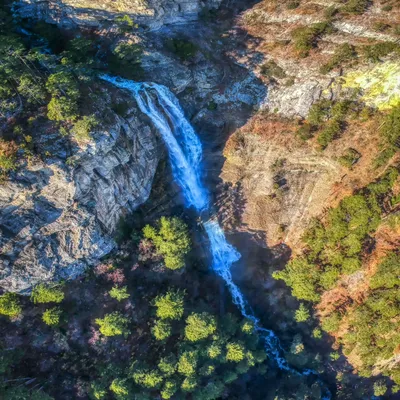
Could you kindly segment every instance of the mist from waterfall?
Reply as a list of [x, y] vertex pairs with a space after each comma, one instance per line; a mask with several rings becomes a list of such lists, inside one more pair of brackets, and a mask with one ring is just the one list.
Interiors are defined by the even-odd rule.
[[[201, 181], [202, 145], [193, 128], [185, 117], [182, 109], [173, 93], [167, 87], [153, 83], [139, 83], [117, 77], [102, 75], [102, 79], [120, 88], [127, 89], [136, 100], [141, 111], [149, 117], [160, 133], [168, 149], [173, 176], [181, 188], [187, 207], [193, 206], [202, 217], [209, 206], [210, 197]], [[280, 369], [289, 371], [296, 374], [301, 374], [290, 367], [285, 359], [281, 355], [282, 351], [279, 340], [273, 331], [262, 328], [258, 320], [250, 308], [239, 288], [232, 279], [231, 266], [240, 259], [241, 255], [232, 245], [228, 243], [223, 231], [216, 220], [205, 220], [203, 224], [209, 239], [212, 258], [212, 269], [222, 278], [229, 289], [234, 303], [238, 306], [243, 316], [253, 321], [258, 332], [265, 340], [266, 351], [275, 361]], [[314, 374], [312, 371], [303, 371], [302, 375]], [[323, 399], [330, 399], [330, 393], [326, 388], [327, 394]]]

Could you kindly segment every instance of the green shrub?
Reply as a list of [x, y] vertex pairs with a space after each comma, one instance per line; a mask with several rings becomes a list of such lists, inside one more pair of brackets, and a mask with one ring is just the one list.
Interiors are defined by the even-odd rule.
[[115, 21], [118, 25], [122, 33], [126, 33], [131, 31], [135, 28], [138, 28], [138, 24], [135, 24], [131, 17], [130, 16], [125, 14], [126, 15], [121, 16], [117, 16], [115, 19]]
[[32, 291], [31, 299], [35, 304], [40, 303], [61, 303], [65, 296], [61, 286], [49, 286], [43, 283], [36, 285]]
[[91, 139], [90, 133], [98, 124], [99, 123], [96, 118], [92, 115], [93, 116], [85, 116], [81, 119], [77, 121], [74, 125], [72, 129], [72, 132], [77, 141], [87, 141]]
[[[347, 352], [352, 351], [355, 345], [357, 346], [357, 353], [365, 367], [363, 373], [366, 376], [370, 376], [377, 362], [382, 359], [389, 359], [395, 354], [399, 339], [399, 335], [393, 323], [393, 318], [400, 314], [400, 307], [397, 299], [400, 282], [398, 272], [400, 265], [400, 256], [395, 253], [389, 253], [379, 264], [375, 273], [372, 277], [370, 283], [370, 289], [367, 297], [364, 303], [355, 308], [348, 318], [348, 332], [344, 338], [344, 342]], [[385, 374], [390, 374], [391, 377], [397, 384], [400, 380], [399, 369], [385, 371]], [[386, 340], [389, 336], [392, 340]]]
[[332, 352], [331, 354], [330, 352], [330, 356], [329, 354], [331, 360], [333, 361], [337, 361], [340, 357], [339, 353], [337, 352]]
[[385, 257], [379, 265], [376, 274], [371, 278], [370, 283], [370, 289], [391, 289], [397, 286], [400, 286], [400, 278], [398, 273], [400, 266], [400, 255], [395, 253], [391, 253]]
[[127, 335], [129, 332], [128, 326], [129, 320], [120, 313], [118, 312], [115, 312], [108, 314], [102, 319], [96, 319], [95, 322], [100, 326], [99, 331], [105, 336]]
[[395, 148], [400, 148], [400, 106], [394, 108], [385, 116], [381, 125], [380, 132], [384, 139], [387, 144], [391, 145], [397, 147]]
[[302, 141], [306, 141], [312, 138], [313, 138], [315, 131], [314, 127], [311, 124], [305, 123], [297, 130], [296, 134]]
[[123, 102], [113, 103], [112, 103], [111, 107], [113, 111], [122, 117], [126, 117], [127, 114], [130, 107], [128, 102], [122, 101]]
[[165, 321], [161, 320], [156, 320], [158, 321], [155, 321], [154, 325], [151, 330], [152, 334], [156, 339], [157, 340], [161, 341], [165, 340], [171, 335], [172, 331], [171, 324]]
[[184, 292], [177, 290], [170, 290], [164, 295], [156, 297], [153, 303], [157, 309], [156, 308], [156, 313], [157, 317], [161, 319], [165, 319], [178, 320], [182, 318], [184, 311]]
[[227, 384], [229, 384], [233, 382], [238, 379], [238, 374], [233, 371], [228, 371], [230, 370], [226, 371], [225, 371], [222, 378], [224, 383]]
[[80, 95], [79, 86], [75, 78], [71, 73], [62, 71], [62, 72], [55, 73], [50, 75], [46, 83], [46, 88], [51, 95], [51, 99], [47, 106], [48, 110], [48, 118], [51, 120], [61, 121], [68, 120], [73, 121], [77, 119], [79, 113], [78, 110], [78, 102]]
[[221, 355], [222, 351], [221, 345], [220, 345], [217, 343], [213, 343], [209, 345], [206, 351], [207, 352], [207, 356], [211, 359], [215, 359], [217, 358]]
[[161, 358], [158, 364], [158, 367], [162, 373], [166, 376], [170, 376], [174, 374], [176, 370], [177, 366], [177, 362], [176, 357], [172, 354], [171, 354], [166, 357]]
[[183, 352], [179, 359], [178, 364], [178, 372], [183, 375], [186, 376], [190, 376], [195, 374], [198, 362], [198, 356], [196, 352], [192, 351], [186, 351], [184, 352]]
[[9, 292], [4, 294], [0, 296], [0, 315], [4, 315], [9, 317], [12, 318], [16, 317], [21, 314], [22, 310], [19, 299], [17, 294]]
[[109, 294], [110, 296], [118, 301], [121, 301], [129, 298], [130, 296], [128, 292], [127, 291], [127, 286], [121, 287], [114, 286], [109, 292]]
[[340, 158], [339, 156], [338, 162], [343, 166], [350, 169], [354, 164], [356, 164], [361, 157], [361, 155], [357, 150], [350, 148], [345, 151], [345, 152]]
[[380, 380], [375, 382], [373, 387], [375, 396], [382, 396], [386, 394], [387, 390], [387, 386], [385, 381], [384, 380]]
[[196, 342], [208, 337], [216, 331], [217, 327], [217, 323], [215, 317], [208, 313], [204, 312], [202, 313], [192, 313], [186, 320], [185, 335], [186, 339], [192, 342]]
[[301, 57], [306, 57], [309, 53], [312, 48], [316, 47], [318, 40], [323, 34], [332, 32], [332, 27], [330, 23], [326, 22], [320, 22], [307, 27], [302, 27], [294, 29], [291, 33], [292, 39], [294, 43], [295, 48]]
[[292, 290], [292, 295], [299, 299], [315, 302], [319, 301], [320, 297], [317, 292], [317, 288], [319, 280], [319, 272], [318, 267], [310, 263], [304, 258], [295, 258], [287, 264], [284, 270], [280, 271], [275, 271], [273, 274], [273, 278], [283, 280]]
[[178, 218], [174, 217], [171, 218], [161, 217], [157, 224], [156, 228], [149, 225], [144, 227], [143, 232], [145, 238], [152, 240], [157, 250], [157, 253], [163, 256], [165, 265], [168, 269], [174, 270], [183, 268], [185, 264], [184, 258], [191, 248], [191, 242], [186, 224]]
[[382, 58], [394, 52], [400, 52], [398, 43], [388, 42], [381, 42], [373, 45], [367, 45], [362, 47], [361, 49], [365, 58], [369, 61], [376, 63], [381, 62]]
[[357, 271], [361, 268], [361, 262], [358, 258], [352, 257], [354, 258], [345, 258], [342, 263], [342, 272], [346, 274], [351, 274]]
[[177, 391], [178, 389], [178, 385], [176, 381], [174, 380], [166, 380], [162, 389], [161, 394], [162, 399], [166, 399], [167, 400], [171, 398]]
[[342, 130], [341, 124], [340, 122], [336, 120], [331, 120], [320, 133], [318, 136], [317, 141], [323, 150], [324, 149], [335, 139], [337, 138]]
[[240, 328], [241, 331], [246, 334], [253, 334], [255, 330], [255, 326], [253, 321], [247, 319], [243, 321]]
[[208, 376], [212, 376], [215, 371], [215, 366], [212, 364], [205, 364], [199, 369], [199, 373], [200, 375], [205, 377]]
[[307, 116], [307, 120], [310, 124], [318, 127], [328, 120], [331, 116], [331, 112], [333, 104], [331, 100], [322, 99], [312, 105]]
[[335, 68], [341, 66], [357, 57], [357, 53], [354, 46], [346, 43], [341, 45], [335, 50], [334, 54], [329, 62], [320, 68], [321, 73], [325, 74], [331, 71]]
[[226, 360], [229, 361], [235, 362], [237, 363], [241, 361], [245, 358], [245, 347], [240, 343], [228, 343], [226, 346], [226, 351], [227, 349], [226, 356]]
[[373, 24], [373, 28], [374, 30], [379, 32], [383, 32], [390, 28], [390, 25], [387, 24], [381, 21], [378, 21]]
[[341, 10], [347, 13], [356, 14], [363, 14], [367, 9], [369, 4], [369, 0], [347, 0], [346, 4], [341, 8]]
[[387, 164], [392, 157], [396, 154], [397, 150], [397, 148], [389, 145], [390, 146], [385, 147], [378, 155], [374, 161], [373, 166], [374, 164], [374, 168], [378, 168], [387, 165]]
[[17, 167], [17, 156], [18, 146], [12, 141], [5, 141], [2, 139], [0, 139], [0, 177], [5, 176], [11, 171], [15, 170]]
[[62, 310], [58, 307], [54, 307], [49, 309], [48, 309], [43, 313], [42, 318], [43, 322], [50, 326], [56, 326], [58, 325], [60, 321], [60, 317], [62, 313]]
[[322, 338], [322, 333], [321, 329], [317, 328], [315, 328], [312, 332], [312, 334], [313, 338], [320, 339]]
[[160, 387], [163, 381], [162, 375], [156, 370], [151, 370], [144, 368], [139, 368], [134, 371], [132, 375], [133, 379], [135, 383], [148, 389], [156, 389]]
[[141, 65], [143, 50], [139, 44], [130, 43], [126, 42], [120, 42], [113, 50], [108, 56], [108, 68], [112, 74], [121, 76], [130, 79], [139, 79], [143, 76], [143, 71]]
[[391, 392], [394, 394], [400, 392], [400, 385], [393, 385], [391, 388]]
[[86, 38], [80, 37], [76, 37], [69, 41], [67, 45], [67, 51], [63, 52], [62, 56], [66, 58], [73, 63], [84, 63], [86, 67], [93, 62], [95, 55], [97, 50], [95, 44], [90, 40]]
[[102, 382], [98, 382], [94, 381], [96, 382], [92, 382], [90, 386], [90, 396], [97, 400], [101, 400], [105, 398], [107, 394], [106, 386]]
[[334, 313], [322, 319], [322, 321], [321, 325], [323, 330], [329, 333], [336, 332], [339, 328], [341, 320], [341, 318], [339, 314], [338, 313]]
[[166, 47], [180, 58], [183, 60], [188, 60], [194, 57], [197, 53], [198, 49], [196, 45], [187, 40], [175, 38], [171, 39], [169, 39], [166, 43]]
[[36, 80], [31, 74], [23, 74], [19, 80], [18, 91], [20, 95], [24, 96], [29, 104], [38, 105], [43, 105], [46, 99], [47, 94], [41, 81]]
[[294, 0], [290, 1], [287, 5], [287, 9], [292, 10], [298, 8], [300, 4], [300, 1], [298, 0]]
[[295, 318], [296, 322], [305, 322], [309, 320], [310, 318], [310, 313], [309, 311], [303, 303], [301, 303], [299, 308], [296, 310], [295, 314]]
[[198, 385], [198, 383], [196, 377], [192, 375], [188, 376], [186, 376], [181, 385], [181, 388], [183, 392], [193, 392], [196, 388]]
[[339, 10], [334, 6], [330, 6], [325, 10], [324, 14], [325, 18], [327, 18], [329, 20], [336, 16], [338, 14]]
[[218, 381], [213, 381], [215, 382], [210, 382], [204, 387], [200, 389], [194, 393], [193, 400], [215, 400], [219, 398], [220, 398], [223, 393], [224, 389], [224, 387], [223, 383]]
[[117, 399], [129, 399], [132, 398], [128, 395], [130, 395], [129, 385], [128, 387], [127, 379], [123, 379], [117, 378], [112, 381], [112, 382], [110, 386], [110, 390], [114, 393]]
[[63, 96], [59, 98], [55, 97], [51, 99], [47, 106], [48, 112], [47, 116], [50, 120], [61, 121], [69, 120], [73, 121], [78, 118], [78, 110], [77, 103]]
[[266, 63], [263, 64], [260, 69], [260, 72], [263, 76], [280, 78], [281, 79], [285, 78], [287, 76], [285, 72], [274, 60], [271, 60]]

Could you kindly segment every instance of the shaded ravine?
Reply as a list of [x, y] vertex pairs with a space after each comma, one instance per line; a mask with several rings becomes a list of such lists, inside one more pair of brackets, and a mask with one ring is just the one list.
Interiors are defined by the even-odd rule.
[[[183, 194], [187, 207], [194, 207], [200, 216], [209, 239], [212, 258], [212, 270], [221, 277], [229, 288], [233, 301], [240, 310], [243, 316], [253, 321], [258, 332], [265, 341], [266, 351], [275, 361], [280, 369], [299, 375], [317, 374], [310, 370], [298, 371], [290, 367], [283, 355], [279, 340], [273, 331], [261, 327], [258, 319], [253, 313], [239, 288], [233, 281], [231, 270], [231, 266], [240, 259], [241, 255], [227, 240], [223, 231], [216, 220], [211, 217], [212, 213], [209, 208], [210, 200], [209, 194], [201, 181], [201, 175], [200, 166], [202, 158], [202, 145], [193, 128], [187, 120], [177, 98], [164, 86], [153, 83], [140, 83], [103, 74], [100, 78], [120, 88], [127, 89], [136, 100], [141, 111], [149, 117], [159, 131], [169, 151], [169, 158], [172, 168], [173, 177], [182, 189]], [[325, 392], [323, 399], [330, 399], [331, 395], [328, 389], [321, 383]]]

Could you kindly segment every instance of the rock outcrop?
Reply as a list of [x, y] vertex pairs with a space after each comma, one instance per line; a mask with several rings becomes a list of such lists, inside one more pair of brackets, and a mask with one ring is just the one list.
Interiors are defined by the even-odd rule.
[[204, 9], [218, 8], [222, 0], [208, 0], [204, 1], [196, 0], [152, 0], [148, 1], [136, 0], [132, 1], [128, 0], [106, 0], [101, 2], [82, 0], [21, 0], [15, 4], [19, 12], [22, 17], [32, 17], [44, 20], [50, 23], [55, 23], [63, 27], [86, 26], [97, 26], [104, 21], [113, 21], [119, 15], [129, 15], [138, 23], [155, 28], [162, 26], [164, 24], [177, 24], [197, 20], [200, 12]]
[[108, 110], [107, 119], [111, 122], [92, 134], [93, 138], [89, 143], [77, 145], [73, 143], [71, 156], [67, 158], [66, 149], [72, 146], [58, 132], [42, 134], [50, 156], [45, 160], [33, 160], [11, 175], [11, 179], [2, 186], [0, 192], [0, 287], [8, 291], [28, 292], [37, 282], [76, 278], [87, 266], [95, 264], [103, 256], [109, 253], [116, 246], [110, 235], [115, 231], [120, 217], [134, 210], [148, 198], [159, 157], [156, 136], [137, 108], [131, 108], [127, 117], [123, 118]]

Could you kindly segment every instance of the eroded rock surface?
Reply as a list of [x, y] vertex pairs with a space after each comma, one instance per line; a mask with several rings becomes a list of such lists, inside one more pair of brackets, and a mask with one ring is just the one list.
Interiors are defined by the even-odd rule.
[[0, 286], [8, 291], [25, 292], [39, 282], [63, 279], [73, 279], [83, 272], [85, 268], [98, 262], [99, 258], [109, 253], [116, 245], [111, 237], [121, 216], [134, 210], [148, 198], [160, 155], [155, 134], [132, 102], [128, 117], [123, 118], [108, 110], [108, 118], [112, 122], [92, 133], [93, 139], [86, 144], [74, 145], [70, 157], [66, 154], [69, 144], [57, 132], [52, 135], [43, 135], [47, 141], [49, 156], [46, 160], [35, 159], [12, 175], [0, 189], [0, 243], [1, 249]]
[[55, 23], [65, 27], [73, 27], [78, 25], [93, 26], [97, 26], [103, 21], [112, 21], [119, 15], [130, 15], [136, 22], [156, 28], [164, 24], [169, 24], [184, 23], [190, 21], [197, 20], [200, 12], [204, 9], [217, 8], [222, 0], [208, 0], [204, 1], [196, 0], [151, 0], [147, 1], [137, 0], [120, 0], [116, 1], [110, 0], [106, 0], [101, 2], [84, 0], [22, 0], [16, 3], [22, 17], [33, 17], [45, 20], [46, 22]]

